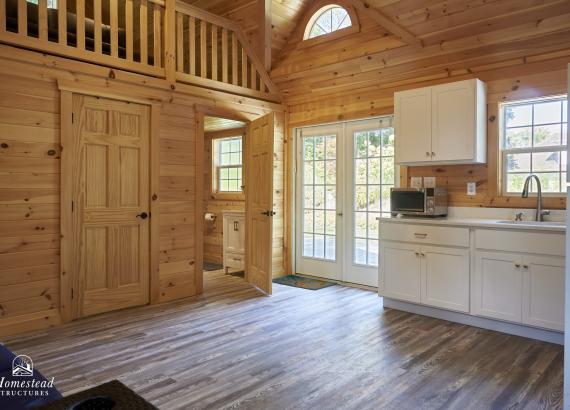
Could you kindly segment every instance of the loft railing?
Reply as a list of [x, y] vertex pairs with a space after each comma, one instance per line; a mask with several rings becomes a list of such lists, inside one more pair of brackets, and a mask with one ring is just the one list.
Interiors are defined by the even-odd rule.
[[268, 94], [276, 94], [276, 90], [262, 64], [250, 47], [236, 23], [180, 2], [176, 6], [176, 77], [178, 81], [214, 88], [219, 87], [220, 81], [224, 84], [222, 88], [227, 91], [257, 96], [264, 96]]
[[164, 67], [162, 53], [163, 36], [164, 2], [160, 0], [60, 0], [0, 0], [0, 41], [37, 50], [155, 76], [164, 76]]
[[8, 44], [161, 78], [263, 99], [278, 100], [278, 94], [266, 71], [236, 23], [175, 0], [0, 0], [0, 42]]

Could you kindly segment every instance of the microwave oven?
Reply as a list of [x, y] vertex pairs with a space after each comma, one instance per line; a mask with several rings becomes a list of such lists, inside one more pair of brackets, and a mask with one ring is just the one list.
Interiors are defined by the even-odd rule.
[[437, 187], [435, 188], [392, 188], [390, 199], [392, 215], [402, 214], [408, 216], [418, 216], [431, 217], [446, 216], [448, 211], [447, 192], [446, 188]]

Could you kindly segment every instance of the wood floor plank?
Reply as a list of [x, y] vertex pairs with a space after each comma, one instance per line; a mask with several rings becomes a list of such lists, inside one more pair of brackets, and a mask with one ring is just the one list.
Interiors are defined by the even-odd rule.
[[443, 409], [562, 408], [562, 350], [560, 346], [384, 308], [375, 293], [359, 289], [338, 286], [312, 291], [275, 284], [273, 297], [264, 297], [240, 278], [214, 271], [205, 273], [205, 295], [160, 305], [135, 308], [91, 317], [51, 329], [10, 339], [5, 343], [16, 352], [30, 355], [38, 369], [46, 376], [55, 378], [56, 386], [66, 395], [112, 379], [119, 379], [161, 409], [417, 409]]

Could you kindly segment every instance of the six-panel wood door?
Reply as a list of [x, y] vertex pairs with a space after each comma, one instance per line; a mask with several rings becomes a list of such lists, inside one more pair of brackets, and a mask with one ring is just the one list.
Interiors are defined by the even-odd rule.
[[150, 110], [148, 106], [78, 95], [73, 95], [73, 105], [74, 171], [72, 197], [74, 236], [73, 252], [77, 277], [74, 299], [76, 316], [85, 316], [147, 303], [149, 299], [149, 136]]
[[246, 263], [247, 269], [246, 280], [269, 295], [272, 291], [272, 245], [273, 190], [273, 159], [274, 137], [274, 114], [268, 114], [251, 122], [248, 127], [247, 158], [247, 177], [246, 196], [247, 222]]

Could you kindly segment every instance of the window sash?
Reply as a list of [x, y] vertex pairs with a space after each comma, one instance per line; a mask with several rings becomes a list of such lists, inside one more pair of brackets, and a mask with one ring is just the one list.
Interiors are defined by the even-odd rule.
[[[243, 165], [225, 165], [223, 166], [216, 166], [216, 179], [217, 183], [216, 190], [217, 193], [243, 193]], [[223, 179], [223, 181], [238, 181], [238, 190], [234, 191], [235, 190], [222, 190], [221, 187], [222, 178], [221, 177], [221, 173], [222, 169], [233, 169], [242, 170], [242, 174], [241, 177]]]
[[[533, 170], [532, 158], [532, 154], [550, 152], [562, 152], [567, 151], [567, 144], [561, 145], [565, 135], [561, 135], [561, 140], [560, 144], [544, 146], [535, 146], [534, 135], [534, 128], [555, 125], [560, 126], [562, 130], [568, 122], [564, 120], [564, 111], [561, 112], [561, 121], [548, 123], [535, 124], [534, 111], [536, 106], [545, 103], [560, 101], [562, 111], [564, 106], [563, 102], [567, 98], [561, 95], [547, 97], [520, 101], [510, 103], [506, 103], [501, 106], [501, 128], [500, 149], [501, 171], [501, 191], [504, 196], [518, 196], [521, 192], [508, 191], [507, 179], [508, 175], [532, 174], [536, 173], [541, 174], [557, 174], [561, 181], [560, 192], [543, 192], [543, 196], [560, 196], [565, 194], [565, 185], [562, 185], [562, 175], [567, 172], [566, 168], [563, 168], [561, 163], [558, 170], [542, 171]], [[513, 107], [520, 107], [523, 106], [531, 106], [531, 116], [530, 123], [525, 125], [506, 127], [506, 109]], [[524, 128], [531, 128], [530, 142], [531, 146], [516, 148], [507, 148], [507, 130], [523, 129]], [[529, 172], [508, 171], [508, 156], [514, 154], [530, 154], [531, 160]], [[536, 193], [531, 192], [531, 195], [536, 195]]]

